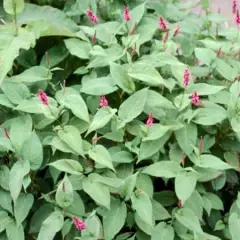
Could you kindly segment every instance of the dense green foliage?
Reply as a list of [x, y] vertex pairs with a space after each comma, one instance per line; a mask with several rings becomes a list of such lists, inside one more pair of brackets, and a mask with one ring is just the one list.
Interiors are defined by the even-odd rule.
[[0, 26], [0, 170], [0, 240], [22, 240], [26, 239], [49, 240], [57, 239], [108, 240], [216, 240], [222, 239], [239, 240], [240, 232], [239, 158], [240, 146], [240, 62], [240, 32], [237, 19], [234, 28], [224, 28], [225, 17], [208, 11], [208, 1], [202, 0], [203, 17], [189, 12], [193, 5], [191, 0], [184, 4], [176, 0], [97, 0], [77, 0], [59, 1], [35, 0], [27, 3], [22, 0], [4, 0], [1, 13], [3, 22]]

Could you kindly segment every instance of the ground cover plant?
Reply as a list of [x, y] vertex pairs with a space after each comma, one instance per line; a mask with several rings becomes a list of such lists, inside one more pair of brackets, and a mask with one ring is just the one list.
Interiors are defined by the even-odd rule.
[[[240, 230], [239, 160], [240, 144], [240, 62], [240, 17], [236, 0], [229, 3], [235, 24], [232, 28], [225, 28], [225, 20], [220, 12], [214, 13], [209, 10], [208, 1], [182, 3], [175, 0], [128, 0], [71, 0], [67, 1], [37, 0], [33, 1], [13, 0], [4, 0], [1, 10], [0, 41], [0, 191], [0, 240], [22, 240], [26, 239], [49, 240], [55, 239], [110, 240], [217, 240], [222, 239], [239, 240]], [[202, 4], [202, 16], [193, 14], [190, 10], [197, 4]]]

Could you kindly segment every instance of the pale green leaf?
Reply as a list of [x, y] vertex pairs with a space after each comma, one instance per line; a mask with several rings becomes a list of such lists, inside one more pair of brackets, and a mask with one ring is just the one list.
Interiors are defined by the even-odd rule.
[[21, 13], [23, 11], [24, 7], [24, 0], [4, 0], [3, 3], [4, 10], [9, 14], [11, 15], [15, 15]]
[[151, 240], [174, 240], [174, 230], [172, 226], [168, 225], [164, 222], [159, 223], [155, 228], [154, 228], [152, 233]]
[[186, 200], [190, 197], [194, 190], [196, 186], [197, 180], [197, 176], [195, 172], [190, 172], [182, 171], [176, 176], [175, 181], [175, 189], [178, 199], [182, 201], [182, 204], [184, 204]]
[[200, 61], [208, 66], [210, 66], [212, 63], [216, 58], [216, 54], [213, 50], [206, 48], [195, 48], [195, 55]]
[[15, 239], [21, 240], [25, 240], [24, 234], [24, 230], [22, 225], [18, 226], [17, 225], [15, 222], [15, 221], [12, 220], [6, 227], [6, 231], [7, 237], [8, 240], [17, 240]]
[[89, 53], [91, 49], [91, 44], [75, 38], [72, 38], [64, 40], [66, 47], [69, 50], [70, 54], [76, 56], [81, 59], [89, 59]]
[[162, 161], [155, 163], [145, 168], [142, 172], [151, 176], [168, 178], [172, 178], [176, 177], [179, 172], [181, 171], [181, 167], [179, 164], [179, 163], [171, 161]]
[[73, 186], [72, 185], [67, 176], [66, 174], [65, 176], [61, 182], [58, 186], [57, 191], [55, 196], [56, 202], [60, 207], [65, 208], [71, 206], [73, 202], [74, 198]]
[[32, 194], [20, 194], [14, 206], [14, 214], [18, 227], [24, 221], [27, 216], [29, 212], [32, 207], [34, 200], [34, 198]]
[[137, 79], [146, 83], [151, 86], [159, 86], [163, 84], [164, 82], [163, 78], [162, 77], [159, 73], [153, 66], [141, 63], [136, 63], [132, 65], [131, 65], [129, 69], [128, 70], [128, 75], [133, 78]]
[[190, 95], [191, 94], [196, 91], [197, 92], [199, 96], [204, 95], [208, 95], [215, 94], [219, 92], [225, 88], [224, 86], [217, 86], [211, 85], [204, 83], [195, 83], [197, 84], [193, 84], [188, 87], [187, 91]]
[[127, 208], [125, 203], [118, 200], [112, 200], [111, 204], [110, 209], [103, 217], [104, 236], [105, 236], [106, 239], [114, 239], [115, 235], [121, 230], [124, 225], [127, 215]]
[[21, 154], [24, 161], [28, 161], [30, 163], [30, 167], [32, 170], [36, 170], [40, 168], [42, 164], [43, 158], [43, 150], [42, 145], [38, 137], [35, 132], [32, 132], [29, 138], [24, 142], [22, 147], [21, 150]]
[[191, 123], [187, 125], [186, 125], [182, 128], [179, 129], [175, 131], [175, 135], [178, 143], [182, 150], [187, 154], [191, 154], [192, 150], [193, 152], [193, 147], [195, 146], [197, 138], [197, 126]]
[[118, 114], [121, 120], [127, 123], [131, 121], [142, 113], [143, 110], [146, 102], [148, 89], [146, 88], [143, 89], [137, 92], [132, 95], [120, 105], [120, 106]]
[[30, 170], [30, 166], [29, 162], [21, 160], [18, 160], [13, 166], [10, 171], [9, 182], [9, 187], [12, 198], [14, 202], [16, 201], [19, 195], [22, 188], [22, 187], [24, 176], [28, 174]]
[[116, 109], [112, 109], [108, 107], [102, 107], [104, 108], [100, 108], [95, 115], [89, 127], [87, 134], [88, 134], [95, 130], [100, 129], [106, 125], [111, 119], [115, 114], [117, 111]]
[[139, 217], [145, 222], [149, 225], [152, 226], [153, 213], [152, 204], [152, 203], [149, 197], [145, 192], [141, 190], [137, 190], [133, 196], [131, 197], [132, 205], [132, 206], [136, 211]]
[[78, 161], [69, 159], [61, 159], [59, 160], [58, 160], [49, 164], [49, 165], [54, 167], [60, 171], [62, 171], [70, 174], [77, 175], [82, 175], [82, 173], [83, 169], [81, 165]]
[[109, 190], [104, 184], [97, 182], [95, 182], [91, 181], [91, 178], [85, 178], [83, 181], [83, 189], [96, 203], [109, 209], [110, 209], [110, 194]]
[[43, 222], [38, 235], [37, 240], [53, 240], [57, 232], [60, 231], [64, 223], [64, 217], [61, 212], [57, 211], [54, 212]]
[[101, 145], [97, 145], [93, 147], [94, 148], [90, 150], [89, 153], [90, 158], [94, 160], [95, 162], [100, 164], [105, 167], [112, 169], [114, 171], [115, 171], [112, 163], [112, 160], [111, 156], [108, 151], [104, 146]]
[[120, 88], [124, 91], [128, 93], [132, 93], [135, 89], [135, 85], [131, 78], [127, 75], [127, 71], [125, 70], [123, 66], [120, 65], [115, 63], [111, 63], [110, 66], [110, 72], [113, 79]]
[[61, 130], [58, 131], [58, 135], [61, 140], [75, 152], [82, 156], [84, 156], [83, 146], [82, 143], [82, 139], [80, 134], [77, 128], [73, 126], [69, 125], [67, 126], [66, 126]]
[[228, 221], [229, 225], [229, 230], [232, 237], [232, 240], [237, 240], [239, 239], [240, 231], [240, 216], [236, 213], [232, 213], [230, 216]]

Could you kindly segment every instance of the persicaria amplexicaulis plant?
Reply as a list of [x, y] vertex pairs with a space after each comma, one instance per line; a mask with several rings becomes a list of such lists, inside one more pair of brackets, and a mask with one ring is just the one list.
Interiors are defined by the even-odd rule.
[[240, 18], [238, 1], [230, 1], [223, 7], [231, 16], [232, 22], [228, 24], [220, 13], [221, 5], [210, 8], [211, 1], [197, 1], [198, 6], [202, 6], [201, 14], [196, 14], [190, 9], [196, 5], [190, 1], [103, 0], [43, 1], [4, 0], [2, 6], [0, 32], [0, 112], [0, 240], [176, 240], [239, 240], [240, 214], [239, 174], [240, 170], [240, 69], [239, 56], [240, 36], [239, 30]]

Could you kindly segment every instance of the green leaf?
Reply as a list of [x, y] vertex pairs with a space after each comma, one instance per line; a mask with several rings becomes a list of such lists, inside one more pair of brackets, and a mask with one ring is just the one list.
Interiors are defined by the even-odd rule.
[[31, 136], [32, 128], [32, 119], [29, 114], [24, 116], [20, 116], [12, 120], [10, 131], [9, 133], [11, 141], [17, 151], [20, 151], [25, 141]]
[[17, 22], [20, 26], [25, 24], [28, 25], [28, 29], [32, 31], [38, 39], [40, 36], [67, 36], [74, 37], [79, 28], [75, 22], [66, 16], [64, 12], [56, 8], [52, 8], [51, 6], [40, 6], [33, 4], [25, 3], [25, 7], [23, 12], [17, 16]]
[[127, 71], [125, 70], [123, 66], [120, 65], [115, 63], [111, 63], [110, 66], [110, 72], [112, 77], [118, 86], [124, 91], [128, 93], [132, 93], [135, 89], [135, 85], [131, 78], [127, 75]]
[[197, 138], [197, 126], [191, 123], [187, 125], [186, 125], [182, 128], [179, 129], [175, 131], [175, 135], [178, 143], [181, 148], [185, 153], [189, 155], [193, 151], [193, 147], [195, 146]]
[[52, 73], [46, 68], [42, 66], [35, 66], [33, 67], [28, 69], [21, 73], [22, 74], [16, 75], [8, 79], [9, 82], [22, 83], [34, 83], [39, 81], [48, 80], [52, 78]]
[[136, 23], [138, 24], [141, 20], [143, 17], [145, 10], [145, 3], [142, 4], [137, 6], [130, 11], [131, 16], [131, 20], [128, 22], [127, 23], [129, 29], [131, 29], [134, 25]]
[[19, 83], [7, 82], [5, 81], [2, 85], [2, 90], [9, 100], [14, 104], [18, 104], [23, 100], [29, 97], [30, 97], [30, 92], [26, 85]]
[[28, 161], [30, 163], [30, 167], [32, 170], [36, 170], [40, 168], [42, 164], [43, 158], [43, 150], [42, 145], [38, 137], [35, 132], [32, 132], [32, 133], [29, 138], [24, 141], [21, 151], [21, 154], [24, 161]]
[[141, 63], [136, 63], [132, 65], [131, 65], [128, 71], [128, 75], [133, 78], [137, 79], [146, 83], [151, 86], [159, 86], [164, 84], [164, 80], [156, 69], [150, 65], [145, 64]]
[[165, 220], [171, 218], [170, 214], [168, 212], [162, 205], [162, 204], [155, 200], [152, 200], [153, 212], [153, 216], [155, 220], [156, 221], [161, 220]]
[[[65, 59], [66, 59], [69, 54], [69, 53], [66, 48], [62, 45], [57, 45], [47, 50], [46, 54], [42, 57], [40, 65], [47, 68], [51, 68], [57, 65], [63, 61]], [[46, 60], [46, 56], [48, 56], [48, 61]], [[49, 65], [48, 63], [49, 61]]]
[[148, 129], [147, 134], [148, 135], [141, 140], [145, 141], [150, 141], [159, 139], [165, 135], [170, 129], [170, 127], [168, 126], [164, 126], [160, 124], [154, 124]]
[[88, 130], [87, 135], [93, 131], [98, 130], [96, 129], [101, 129], [103, 127], [110, 121], [117, 111], [116, 109], [112, 109], [108, 107], [102, 107], [104, 108], [100, 108], [95, 115], [90, 125]]
[[0, 211], [0, 232], [3, 232], [10, 223], [11, 225], [12, 219], [8, 217], [8, 214], [4, 211]]
[[229, 225], [229, 229], [232, 239], [233, 240], [237, 240], [239, 239], [240, 231], [240, 216], [236, 213], [232, 213], [230, 216], [228, 221]]
[[110, 209], [103, 217], [104, 236], [105, 236], [106, 239], [114, 239], [115, 235], [121, 230], [124, 225], [127, 215], [127, 208], [125, 203], [118, 200], [112, 200], [111, 203]]
[[15, 15], [21, 13], [23, 11], [24, 7], [24, 0], [4, 0], [3, 3], [4, 10], [9, 14], [11, 15]]
[[61, 159], [59, 160], [58, 160], [49, 164], [49, 165], [54, 167], [60, 171], [62, 171], [70, 174], [77, 175], [82, 175], [82, 173], [83, 169], [81, 165], [78, 161], [69, 159]]
[[103, 184], [98, 182], [94, 182], [90, 180], [92, 179], [88, 177], [83, 180], [83, 190], [98, 204], [107, 208], [108, 209], [110, 209], [110, 194], [109, 189]]
[[141, 190], [137, 190], [133, 196], [132, 197], [131, 196], [132, 206], [136, 211], [139, 217], [145, 222], [149, 225], [152, 226], [153, 212], [152, 207], [152, 203], [149, 197], [145, 192]]
[[6, 76], [9, 71], [11, 70], [13, 63], [15, 59], [19, 54], [19, 50], [21, 49], [25, 49], [27, 50], [35, 45], [35, 38], [32, 32], [27, 31], [26, 29], [20, 28], [18, 30], [18, 35], [15, 35], [15, 28], [14, 26], [10, 27], [12, 28], [10, 34], [6, 34], [6, 31], [9, 32], [9, 26], [1, 25], [0, 28], [0, 34], [2, 35], [5, 30], [5, 36], [2, 37], [8, 38], [6, 40], [7, 45], [6, 43], [2, 49], [1, 47], [1, 52], [0, 73], [0, 87], [2, 83], [2, 82]]
[[142, 172], [143, 173], [147, 174], [151, 176], [167, 178], [172, 178], [176, 177], [181, 170], [182, 169], [179, 163], [171, 161], [162, 161], [155, 163], [145, 168]]
[[212, 193], [208, 193], [204, 195], [205, 198], [209, 200], [211, 204], [211, 208], [213, 209], [220, 210], [224, 210], [224, 208], [222, 200], [216, 195]]
[[227, 80], [232, 81], [236, 78], [238, 74], [237, 70], [232, 67], [223, 60], [219, 58], [216, 59], [216, 63], [217, 67], [216, 68], [219, 73], [223, 77]]
[[92, 159], [97, 163], [101, 164], [101, 165], [111, 169], [114, 171], [115, 171], [114, 166], [113, 168], [112, 160], [111, 156], [108, 151], [104, 146], [100, 145], [96, 145], [94, 148], [89, 151], [89, 155], [91, 159]]
[[208, 66], [210, 66], [214, 60], [215, 60], [217, 56], [215, 52], [213, 50], [206, 48], [195, 48], [195, 55], [200, 61]]
[[10, 108], [14, 108], [14, 106], [11, 101], [7, 98], [5, 94], [0, 94], [0, 105], [3, 106]]
[[195, 172], [190, 172], [182, 171], [176, 176], [175, 181], [175, 189], [178, 199], [182, 201], [182, 204], [184, 204], [186, 200], [190, 197], [194, 190], [196, 186], [197, 180], [197, 176]]
[[[198, 124], [206, 126], [214, 125], [221, 122], [225, 119], [227, 118], [227, 111], [222, 107], [216, 104], [204, 101], [203, 103], [205, 107], [203, 108], [197, 109], [195, 113], [194, 114], [194, 119], [193, 121]], [[212, 114], [214, 111], [214, 115]]]
[[30, 165], [29, 162], [21, 160], [18, 160], [13, 166], [10, 171], [9, 180], [9, 187], [12, 198], [15, 203], [16, 201], [22, 188], [23, 181], [24, 177], [25, 176], [29, 173], [30, 169]]
[[15, 221], [12, 220], [6, 227], [6, 231], [7, 237], [8, 240], [17, 240], [15, 239], [21, 240], [25, 240], [24, 234], [24, 230], [22, 225], [18, 226], [17, 225], [15, 222]]
[[29, 212], [32, 207], [34, 200], [34, 198], [32, 194], [20, 194], [14, 206], [14, 215], [18, 226], [25, 220]]
[[77, 128], [73, 126], [69, 125], [63, 128], [63, 130], [59, 130], [58, 133], [59, 138], [65, 143], [75, 152], [84, 157], [84, 153], [83, 149], [82, 140], [81, 136]]
[[140, 190], [143, 190], [151, 199], [153, 196], [153, 187], [154, 187], [152, 182], [151, 177], [147, 176], [149, 175], [143, 174], [138, 174], [136, 184], [136, 188]]
[[166, 133], [164, 136], [156, 140], [148, 141], [143, 141], [141, 144], [139, 154], [138, 163], [143, 160], [148, 158], [152, 156], [160, 150], [164, 145], [167, 141], [171, 135], [171, 133]]
[[61, 212], [57, 211], [56, 211], [52, 213], [51, 214], [42, 224], [40, 231], [38, 235], [37, 240], [53, 240], [57, 232], [60, 231], [64, 223], [64, 218]]
[[6, 165], [2, 165], [0, 168], [0, 186], [4, 189], [8, 191], [9, 191], [9, 176], [10, 172], [8, 167]]
[[127, 123], [131, 121], [142, 113], [143, 110], [146, 102], [148, 89], [146, 88], [143, 89], [135, 93], [126, 100], [120, 105], [118, 114], [121, 120]]
[[91, 49], [91, 44], [75, 38], [72, 38], [64, 40], [66, 47], [69, 50], [70, 54], [76, 56], [81, 59], [89, 59], [89, 53]]
[[71, 206], [73, 202], [74, 198], [73, 191], [73, 187], [67, 176], [66, 174], [65, 176], [59, 185], [57, 189], [56, 196], [55, 195], [56, 203], [63, 208], [65, 208]]
[[68, 213], [81, 217], [85, 215], [85, 206], [83, 201], [79, 195], [75, 190], [73, 193], [73, 201], [72, 203], [69, 207], [65, 208]]
[[125, 179], [120, 192], [121, 192], [121, 196], [124, 196], [126, 201], [129, 200], [132, 195], [134, 189], [136, 185], [136, 183], [138, 172], [134, 174], [129, 176]]
[[2, 208], [7, 211], [11, 213], [12, 215], [13, 213], [12, 203], [12, 199], [10, 193], [10, 192], [2, 190], [0, 190], [0, 204], [1, 208]]
[[145, 107], [145, 112], [154, 112], [156, 108], [157, 109], [175, 109], [175, 108], [172, 103], [167, 99], [157, 92], [152, 90], [148, 90], [147, 99]]
[[199, 221], [197, 217], [194, 213], [193, 211], [188, 208], [183, 208], [179, 210], [178, 211], [175, 215], [177, 220], [184, 226], [195, 233], [199, 233], [202, 234], [203, 232], [201, 228], [200, 222]]
[[172, 226], [168, 225], [164, 222], [159, 223], [155, 228], [154, 228], [152, 233], [151, 240], [174, 240], [174, 230]]
[[208, 95], [215, 94], [219, 92], [224, 89], [226, 88], [223, 86], [217, 86], [211, 85], [204, 83], [195, 83], [197, 84], [193, 84], [188, 87], [187, 92], [188, 93], [190, 94], [196, 91], [197, 91], [197, 92], [199, 96], [204, 95]]
[[212, 155], [207, 154], [203, 154], [202, 156], [201, 154], [199, 161], [197, 163], [198, 166], [202, 168], [208, 168], [212, 169], [221, 170], [231, 169], [234, 168], [230, 165], [224, 162], [220, 159], [219, 158]]
[[106, 95], [110, 93], [114, 92], [118, 89], [112, 77], [108, 76], [107, 77], [93, 78], [83, 78], [82, 81], [82, 86], [80, 90], [80, 92], [82, 92], [91, 95], [98, 95], [96, 96], [102, 95]]
[[66, 88], [65, 91], [63, 90], [57, 92], [56, 94], [56, 98], [58, 101], [58, 102], [71, 110], [75, 116], [87, 122], [89, 122], [89, 116], [87, 106], [85, 102], [79, 93], [72, 88]]

